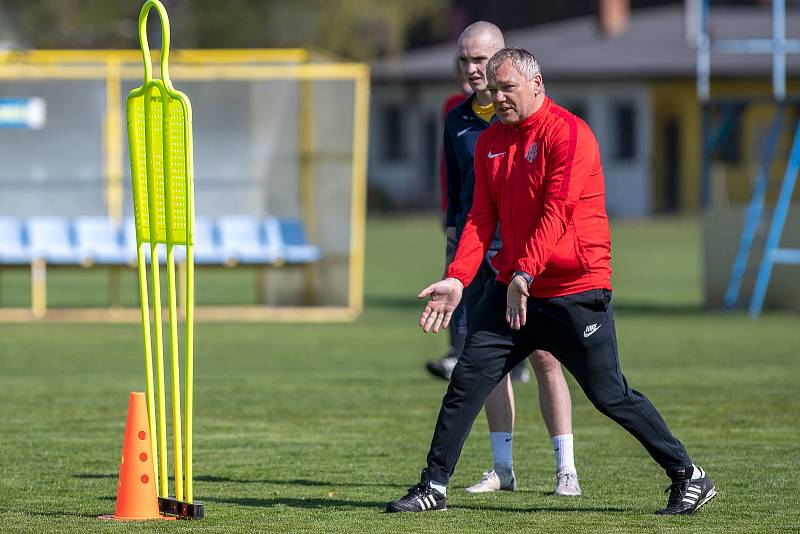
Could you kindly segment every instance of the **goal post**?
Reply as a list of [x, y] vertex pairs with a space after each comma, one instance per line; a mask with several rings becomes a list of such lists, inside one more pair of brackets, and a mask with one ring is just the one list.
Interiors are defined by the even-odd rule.
[[[339, 62], [301, 49], [277, 50], [175, 50], [170, 55], [171, 76], [193, 102], [196, 216], [215, 222], [232, 216], [299, 222], [308, 244], [319, 249], [319, 259], [301, 264], [279, 263], [255, 269], [260, 280], [250, 302], [198, 301], [196, 320], [247, 320], [338, 321], [355, 319], [363, 307], [363, 295], [369, 72], [365, 64]], [[141, 53], [133, 50], [85, 51], [54, 51], [0, 52], [0, 97], [32, 96], [43, 100], [47, 109], [44, 125], [36, 131], [0, 130], [0, 155], [7, 164], [0, 171], [0, 211], [23, 220], [32, 216], [55, 215], [67, 218], [103, 215], [122, 225], [132, 217], [130, 167], [125, 147], [124, 98], [142, 78]], [[74, 308], [50, 308], [43, 318], [75, 320], [138, 320], [134, 309], [88, 308], [77, 303]], [[27, 318], [24, 311], [0, 307], [0, 318]], [[152, 52], [154, 65], [159, 61], [159, 52]]]

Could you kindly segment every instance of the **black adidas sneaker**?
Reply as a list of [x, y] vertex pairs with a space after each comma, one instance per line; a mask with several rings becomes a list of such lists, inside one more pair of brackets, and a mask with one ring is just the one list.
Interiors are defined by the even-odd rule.
[[702, 469], [698, 468], [700, 471], [700, 477], [693, 479], [673, 479], [672, 483], [667, 489], [669, 492], [668, 502], [666, 507], [656, 512], [659, 515], [689, 515], [693, 513], [717, 495], [714, 482], [710, 479]]
[[385, 510], [387, 513], [398, 512], [413, 512], [436, 511], [446, 510], [446, 499], [444, 495], [438, 491], [423, 483], [420, 483], [408, 489], [408, 493], [400, 499], [388, 503]]

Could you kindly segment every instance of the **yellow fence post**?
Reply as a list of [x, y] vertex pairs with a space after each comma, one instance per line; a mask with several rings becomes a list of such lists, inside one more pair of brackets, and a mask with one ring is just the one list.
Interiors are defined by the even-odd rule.
[[[314, 94], [313, 81], [304, 78], [300, 83], [300, 111], [299, 134], [300, 180], [299, 188], [302, 219], [306, 230], [308, 239], [312, 242], [316, 242], [315, 186], [314, 119]], [[313, 301], [316, 271], [315, 266], [308, 264], [303, 270], [304, 303], [310, 305]]]
[[106, 204], [108, 217], [116, 224], [121, 223], [123, 207], [122, 180], [123, 169], [121, 115], [120, 111], [121, 95], [121, 73], [120, 64], [117, 59], [109, 59], [106, 64], [106, 108], [104, 124], [104, 148], [106, 191]]
[[354, 101], [352, 175], [350, 243], [348, 302], [348, 307], [354, 315], [359, 314], [363, 307], [364, 264], [366, 211], [367, 158], [369, 95], [370, 87], [369, 73], [367, 67], [362, 67], [355, 80]]
[[46, 314], [47, 306], [46, 266], [46, 261], [42, 259], [34, 259], [31, 264], [31, 309], [32, 313], [35, 318], [42, 318]]

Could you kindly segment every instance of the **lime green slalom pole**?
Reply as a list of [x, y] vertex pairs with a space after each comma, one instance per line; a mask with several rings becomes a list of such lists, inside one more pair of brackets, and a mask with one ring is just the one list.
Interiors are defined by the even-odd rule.
[[154, 475], [156, 482], [159, 478], [158, 450], [156, 438], [155, 410], [152, 356], [152, 345], [150, 329], [149, 310], [147, 284], [144, 244], [137, 241], [137, 260], [143, 335], [145, 359], [146, 383], [146, 399], [148, 414], [149, 438], [151, 442], [151, 449], [153, 457]]
[[[180, 400], [180, 377], [175, 262], [174, 258], [175, 240], [173, 236], [173, 229], [181, 216], [186, 217], [186, 184], [176, 184], [173, 178], [173, 159], [170, 154], [172, 137], [169, 126], [172, 115], [170, 98], [164, 95], [162, 99], [162, 116], [166, 125], [162, 139], [162, 153], [168, 157], [163, 157], [165, 198], [165, 220], [167, 255], [167, 269], [170, 333], [173, 443], [173, 457], [175, 488], [175, 497], [179, 502], [184, 500], [183, 455]], [[162, 80], [165, 85], [161, 92], [166, 94], [167, 84], [171, 87], [168, 72], [169, 38], [169, 22], [165, 16], [162, 23]], [[184, 241], [189, 244], [191, 238]]]
[[[151, 267], [150, 271], [152, 283], [153, 299], [153, 328], [155, 347], [155, 367], [156, 371], [158, 438], [159, 458], [159, 496], [164, 497], [169, 496], [168, 479], [166, 433], [166, 401], [163, 354], [162, 315], [161, 309], [160, 280], [160, 268], [159, 264], [156, 232], [151, 231], [150, 235]], [[148, 157], [147, 166], [147, 177], [148, 205], [150, 228], [156, 228], [156, 204], [154, 191], [155, 183], [155, 158]], [[152, 99], [147, 99], [146, 104], [145, 120], [146, 142], [148, 149], [152, 148], [155, 127], [152, 118]]]
[[[194, 199], [191, 106], [187, 96], [173, 88], [168, 69], [170, 37], [169, 20], [163, 5], [157, 0], [146, 0], [139, 17], [139, 33], [144, 65], [144, 84], [129, 94], [126, 104], [137, 242], [139, 246], [139, 275], [151, 432], [154, 460], [159, 466], [159, 505], [162, 512], [189, 518], [201, 518], [204, 514], [204, 503], [193, 501], [192, 474], [194, 291], [193, 245]], [[163, 343], [158, 248], [159, 244], [166, 245], [166, 271], [167, 275], [171, 386], [175, 496], [171, 497], [168, 490], [165, 391], [163, 360]], [[181, 411], [180, 350], [178, 339], [178, 323], [176, 277], [176, 247], [185, 246], [187, 279], [186, 298], [185, 415]], [[158, 11], [162, 26], [161, 61], [161, 79], [153, 78], [150, 52], [146, 32], [147, 17], [151, 9]], [[152, 405], [153, 373], [144, 245], [149, 243], [153, 300], [153, 342], [155, 346], [157, 407]]]
[[185, 419], [186, 423], [185, 454], [185, 499], [189, 502], [193, 502], [192, 465], [193, 405], [193, 342], [194, 336], [193, 325], [194, 303], [194, 280], [193, 247], [189, 246], [187, 250], [186, 309], [186, 351], [185, 392], [186, 398], [185, 407], [186, 415]]

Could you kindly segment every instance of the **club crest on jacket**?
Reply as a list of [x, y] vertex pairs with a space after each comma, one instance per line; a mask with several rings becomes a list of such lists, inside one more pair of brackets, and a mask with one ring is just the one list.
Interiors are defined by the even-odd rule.
[[530, 147], [525, 157], [526, 159], [529, 163], [533, 163], [534, 159], [536, 158], [537, 152], [537, 147], [538, 143], [534, 142]]

